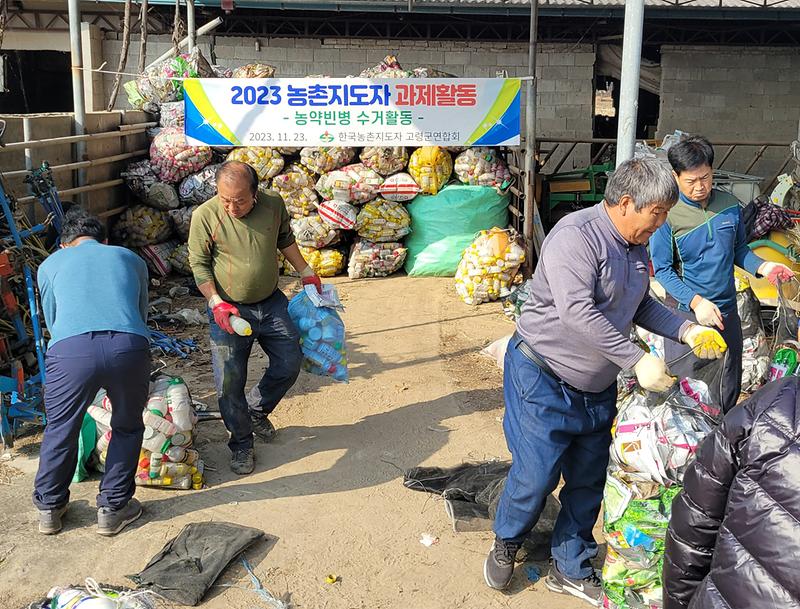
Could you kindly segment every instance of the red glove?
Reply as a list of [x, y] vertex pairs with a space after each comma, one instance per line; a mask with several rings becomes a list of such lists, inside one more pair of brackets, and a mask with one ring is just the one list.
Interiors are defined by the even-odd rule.
[[234, 331], [229, 320], [231, 315], [240, 315], [238, 310], [235, 306], [223, 301], [221, 301], [212, 308], [214, 319], [218, 326], [230, 334], [234, 334]]
[[302, 286], [309, 285], [314, 285], [319, 293], [322, 294], [322, 286], [321, 279], [315, 274], [310, 276], [301, 278]]
[[783, 264], [772, 262], [764, 262], [759, 269], [760, 274], [767, 277], [771, 284], [776, 285], [790, 281], [795, 275], [793, 271]]

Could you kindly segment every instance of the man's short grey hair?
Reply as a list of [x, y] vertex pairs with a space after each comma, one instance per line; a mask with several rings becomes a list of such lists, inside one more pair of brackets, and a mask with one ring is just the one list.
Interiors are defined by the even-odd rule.
[[679, 197], [679, 191], [677, 183], [668, 164], [653, 158], [633, 159], [624, 162], [616, 168], [609, 180], [605, 189], [605, 200], [608, 206], [616, 206], [625, 194], [629, 195], [634, 200], [634, 210], [640, 211], [655, 204], [675, 205]]

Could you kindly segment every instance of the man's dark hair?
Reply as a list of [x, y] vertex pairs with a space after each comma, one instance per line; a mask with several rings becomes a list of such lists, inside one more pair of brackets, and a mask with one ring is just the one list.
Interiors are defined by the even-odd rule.
[[684, 171], [698, 168], [707, 165], [713, 168], [714, 156], [714, 148], [704, 136], [691, 136], [683, 139], [669, 148], [668, 153], [668, 159], [675, 173], [679, 174]]
[[62, 244], [67, 244], [81, 237], [89, 237], [99, 242], [106, 240], [106, 230], [102, 223], [97, 217], [92, 215], [82, 207], [76, 205], [71, 207], [65, 214], [62, 226], [61, 237], [60, 239]]
[[223, 177], [233, 178], [245, 176], [248, 178], [251, 192], [255, 195], [258, 190], [259, 181], [257, 172], [252, 166], [244, 162], [231, 160], [223, 162], [216, 171], [215, 178], [217, 185]]

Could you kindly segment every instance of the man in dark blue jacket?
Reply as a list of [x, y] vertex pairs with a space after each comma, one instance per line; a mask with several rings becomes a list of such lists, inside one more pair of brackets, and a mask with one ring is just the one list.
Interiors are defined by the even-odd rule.
[[[650, 252], [656, 277], [685, 317], [701, 324], [719, 328], [729, 348], [724, 363], [721, 402], [726, 412], [736, 404], [741, 389], [742, 331], [736, 305], [734, 264], [753, 274], [765, 276], [773, 282], [786, 281], [793, 276], [792, 271], [782, 264], [765, 261], [750, 251], [747, 242], [738, 199], [731, 194], [712, 188], [714, 151], [709, 141], [700, 135], [683, 139], [669, 149], [668, 157], [680, 190], [679, 202], [669, 211], [667, 220], [649, 240]], [[690, 356], [670, 366], [674, 375], [691, 375], [693, 369], [702, 364]], [[686, 346], [668, 340], [665, 346], [665, 360], [672, 362], [687, 352]]]

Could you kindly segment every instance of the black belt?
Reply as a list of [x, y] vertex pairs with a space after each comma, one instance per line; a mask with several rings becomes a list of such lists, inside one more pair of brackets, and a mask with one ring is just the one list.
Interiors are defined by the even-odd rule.
[[528, 359], [537, 366], [544, 372], [555, 380], [569, 389], [573, 391], [583, 393], [582, 391], [567, 383], [554, 372], [547, 362], [525, 343], [524, 339], [515, 333], [513, 339], [513, 344], [516, 344], [516, 348]]

